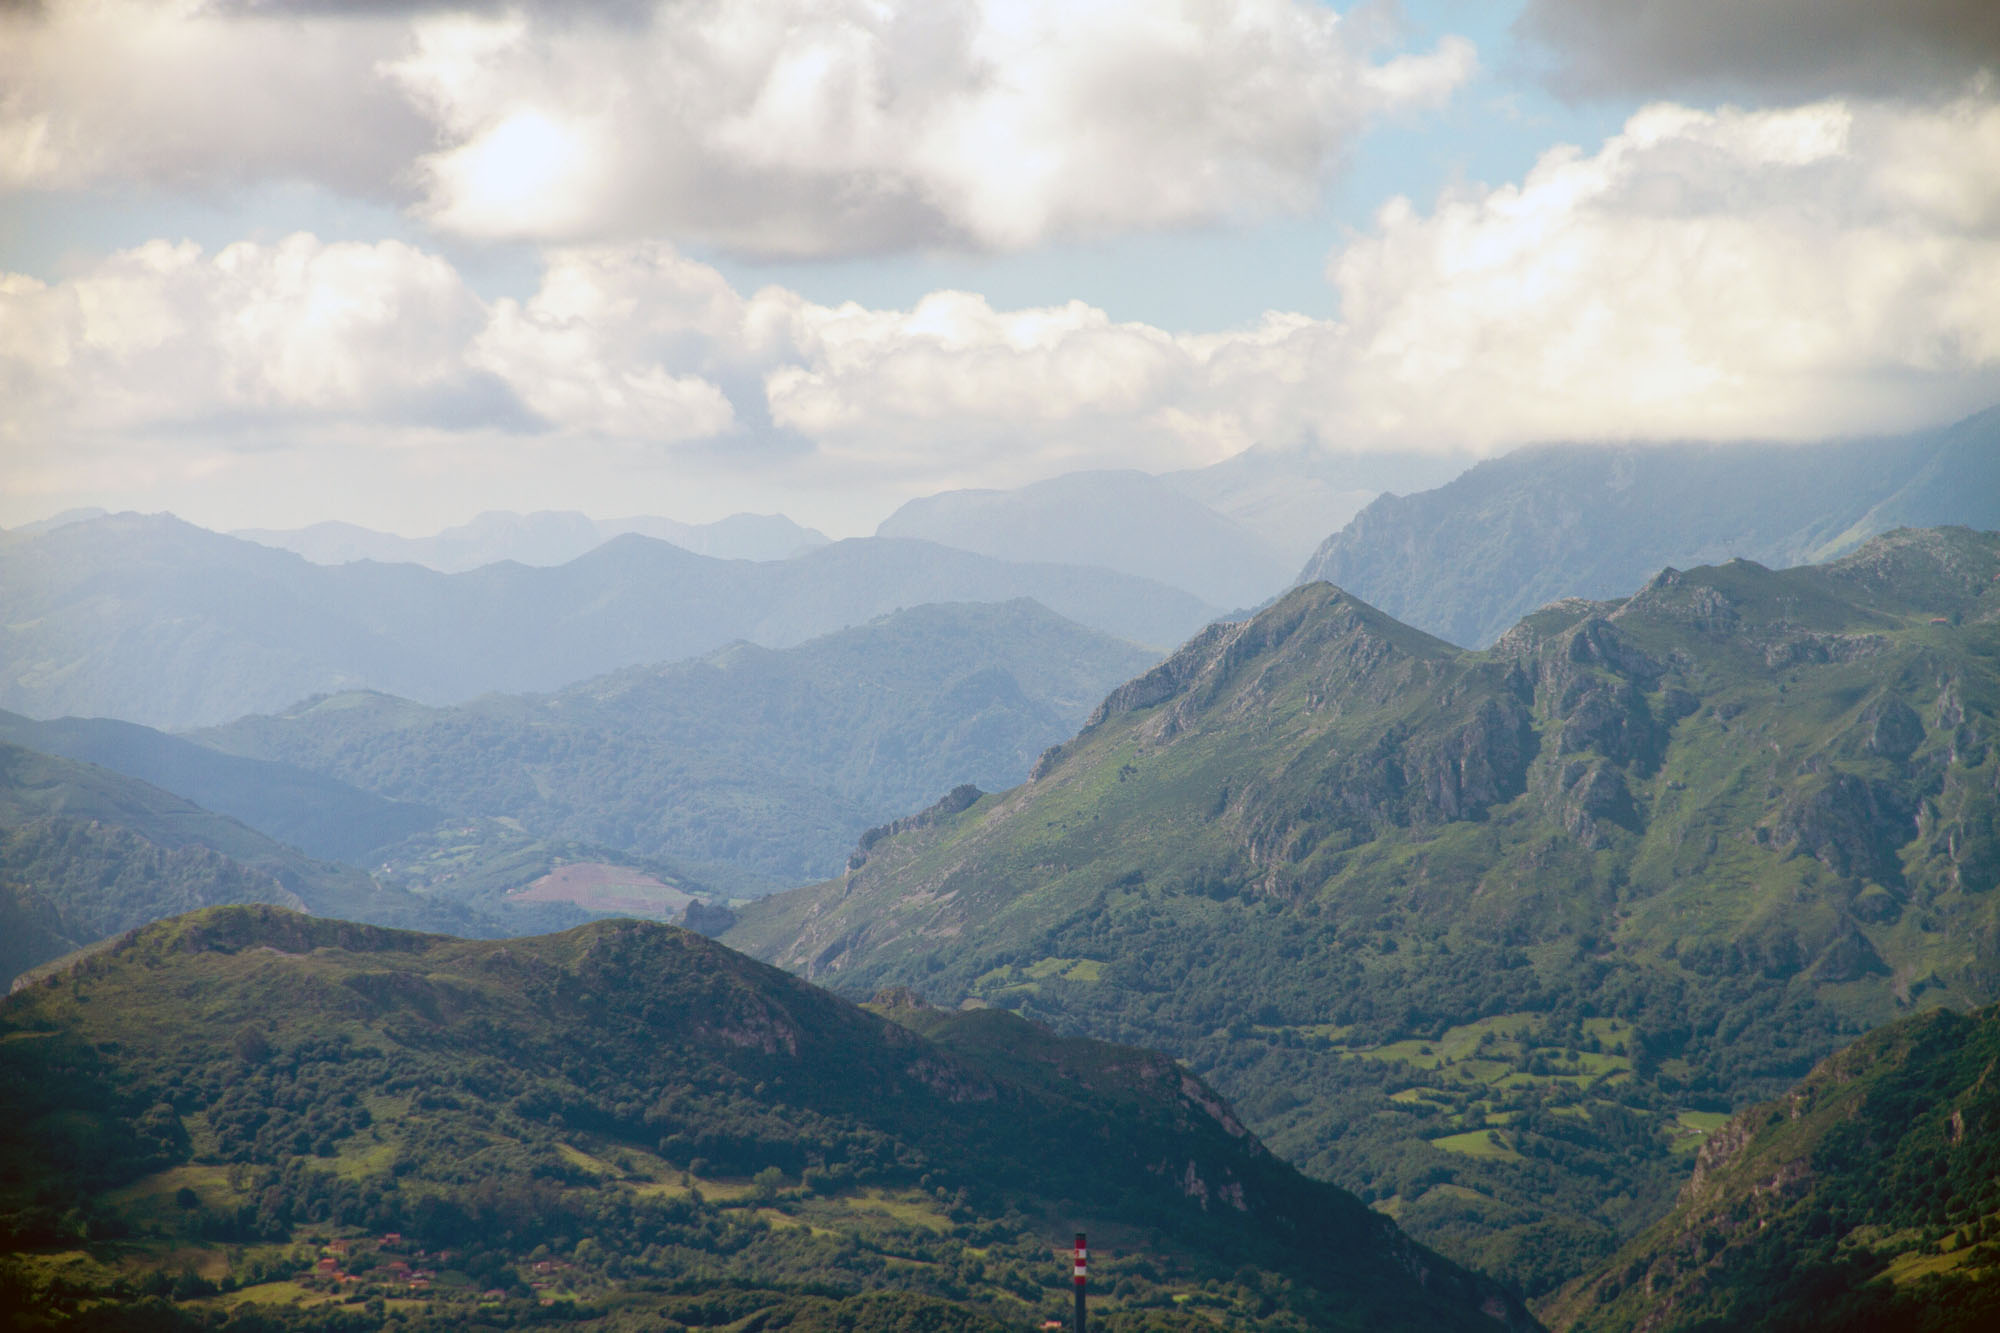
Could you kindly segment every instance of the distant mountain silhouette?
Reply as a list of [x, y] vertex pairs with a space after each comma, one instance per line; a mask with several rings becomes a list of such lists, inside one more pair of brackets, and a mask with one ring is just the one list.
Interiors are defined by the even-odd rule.
[[1012, 490], [964, 490], [947, 492], [907, 502], [878, 527], [880, 537], [921, 539], [1006, 560], [1044, 560], [1099, 567], [1155, 579], [1186, 590], [1212, 604], [1231, 607], [1256, 605], [1283, 589], [1289, 571], [1283, 551], [1248, 526], [1218, 512], [1159, 478], [1130, 470], [1075, 472]]
[[230, 535], [300, 554], [318, 564], [340, 564], [361, 560], [417, 564], [446, 573], [461, 572], [504, 560], [543, 567], [569, 562], [617, 536], [635, 532], [719, 559], [777, 560], [826, 544], [828, 538], [781, 515], [739, 514], [708, 524], [689, 524], [658, 516], [598, 521], [576, 511], [540, 511], [526, 514], [491, 510], [468, 522], [426, 537], [410, 538], [340, 522], [326, 522], [295, 530], [241, 529]]
[[506, 562], [451, 576], [408, 564], [315, 565], [294, 554], [206, 531], [166, 515], [119, 514], [0, 544], [0, 706], [32, 716], [111, 716], [163, 727], [194, 726], [277, 709], [311, 695], [367, 687], [438, 705], [487, 693], [549, 690], [620, 667], [691, 657], [738, 641], [784, 647], [902, 608], [943, 601], [1001, 601], [1028, 596], [1073, 621], [1124, 639], [1164, 650], [1212, 619], [1218, 608], [1156, 581], [1075, 565], [1008, 563], [923, 542], [863, 538], [831, 544], [786, 561], [722, 561], [630, 533], [561, 566], [539, 569]]
[[1436, 490], [1377, 499], [1324, 543], [1299, 576], [1299, 582], [1330, 581], [1418, 628], [1468, 647], [1489, 644], [1523, 615], [1562, 597], [1617, 597], [1667, 565], [1682, 567], [1739, 557], [1776, 567], [1830, 560], [1889, 528], [1951, 524], [2000, 529], [2000, 407], [1948, 426], [1901, 436], [1812, 444], [1715, 444], [1559, 445], [1525, 449], [1481, 464]]

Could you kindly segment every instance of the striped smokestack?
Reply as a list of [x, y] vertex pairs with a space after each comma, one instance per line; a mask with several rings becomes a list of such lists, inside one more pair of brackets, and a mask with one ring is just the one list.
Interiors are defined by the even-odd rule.
[[1074, 1249], [1074, 1266], [1075, 1312], [1074, 1333], [1085, 1333], [1086, 1326], [1085, 1300], [1086, 1296], [1087, 1247], [1085, 1234], [1080, 1232], [1075, 1234]]

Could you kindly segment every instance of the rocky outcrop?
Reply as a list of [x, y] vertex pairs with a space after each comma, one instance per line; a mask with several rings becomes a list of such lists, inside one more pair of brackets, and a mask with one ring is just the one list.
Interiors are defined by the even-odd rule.
[[1811, 856], [1837, 873], [1899, 886], [1903, 870], [1897, 852], [1917, 833], [1915, 803], [1895, 784], [1841, 772], [1827, 778], [1808, 781], [1790, 792], [1774, 816], [1770, 828], [1778, 844], [1792, 853]]
[[1539, 751], [1529, 707], [1508, 691], [1469, 691], [1465, 710], [1454, 724], [1419, 729], [1393, 724], [1355, 751], [1325, 755], [1311, 774], [1295, 770], [1247, 788], [1239, 803], [1247, 815], [1247, 847], [1255, 864], [1266, 867], [1301, 858], [1333, 833], [1361, 842], [1393, 828], [1417, 828], [1479, 818], [1525, 791], [1528, 771]]
[[884, 839], [931, 825], [960, 813], [969, 808], [986, 794], [974, 784], [966, 783], [955, 787], [931, 806], [915, 814], [864, 831], [848, 861], [848, 871], [857, 870], [866, 863], [870, 850]]
[[1870, 708], [1863, 716], [1862, 723], [1867, 729], [1867, 749], [1869, 753], [1900, 763], [1905, 763], [1924, 741], [1926, 734], [1921, 719], [1915, 710], [1897, 698], [1887, 697]]
[[1404, 805], [1406, 823], [1429, 823], [1478, 818], [1490, 808], [1516, 797], [1525, 787], [1527, 770], [1538, 749], [1530, 710], [1517, 699], [1502, 695], [1483, 698], [1464, 722], [1434, 740], [1405, 745], [1402, 760], [1402, 785], [1408, 796]]
[[686, 929], [711, 938], [718, 937], [734, 925], [737, 919], [735, 912], [726, 905], [695, 899], [688, 903], [681, 916], [679, 923]]
[[1630, 789], [1618, 768], [1601, 760], [1570, 759], [1543, 767], [1536, 787], [1545, 813], [1581, 845], [1594, 849], [1602, 843], [1606, 825], [1636, 830], [1640, 817]]

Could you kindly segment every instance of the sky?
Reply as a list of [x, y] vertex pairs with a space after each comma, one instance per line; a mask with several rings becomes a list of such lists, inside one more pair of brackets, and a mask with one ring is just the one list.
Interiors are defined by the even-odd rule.
[[1810, 439], [1914, 429], [2000, 403], [2000, 5], [1957, 0], [1408, 0], [1351, 5], [1292, 0], [0, 0], [0, 526], [83, 506], [170, 511], [211, 527], [292, 527], [332, 518], [419, 536], [495, 508], [711, 520], [736, 511], [783, 512], [836, 536], [864, 534], [905, 499], [957, 487], [1017, 485], [1081, 468], [1202, 468], [1250, 448], [1484, 456], [1546, 440]]

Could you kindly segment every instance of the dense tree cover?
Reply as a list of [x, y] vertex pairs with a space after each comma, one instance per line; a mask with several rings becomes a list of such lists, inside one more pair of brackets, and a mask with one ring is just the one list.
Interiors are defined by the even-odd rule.
[[1069, 1285], [1058, 1247], [1074, 1227], [1096, 1234], [1105, 1328], [1359, 1328], [1391, 1309], [1433, 1328], [1494, 1326], [1478, 1308], [1510, 1309], [1498, 1290], [1413, 1245], [1353, 1197], [1304, 1178], [1256, 1145], [1211, 1091], [1162, 1056], [1052, 1035], [998, 1011], [958, 1015], [899, 1006], [902, 1027], [673, 927], [608, 922], [549, 937], [482, 943], [392, 932], [258, 908], [223, 908], [149, 927], [17, 993], [0, 1010], [0, 1232], [5, 1278], [49, 1315], [91, 1327], [223, 1327], [235, 1301], [305, 1299], [331, 1323], [376, 1298], [421, 1319], [521, 1321], [555, 1300], [566, 1317], [610, 1327], [710, 1327], [769, 1310], [762, 1327], [972, 1327], [1059, 1311]]
[[2000, 671], [2000, 536], [1947, 530], [1892, 534], [1832, 566], [1774, 572], [1746, 562], [1661, 576], [1623, 603], [1563, 603], [1531, 616], [1487, 653], [1460, 653], [1327, 586], [1304, 587], [1245, 625], [1215, 628], [1110, 698], [1083, 732], [1044, 760], [1029, 784], [871, 845], [842, 879], [757, 904], [724, 939], [855, 993], [904, 983], [947, 1005], [970, 999], [1017, 1009], [1058, 1027], [1164, 1048], [1213, 1081], [1279, 1153], [1374, 1200], [1424, 1240], [1541, 1296], [1589, 1268], [1665, 1208], [1696, 1144], [1722, 1114], [1778, 1092], [1859, 1032], [1920, 1007], [1979, 1004], [2000, 993]]
[[0, 979], [10, 980], [18, 973], [86, 944], [176, 913], [214, 904], [260, 902], [296, 905], [300, 901], [271, 876], [205, 847], [163, 848], [122, 827], [97, 821], [54, 816], [26, 820], [0, 831]]
[[[1144, 964], [1114, 963], [1096, 982], [1053, 978], [993, 996], [1031, 1016], [1124, 1041], [1165, 1043], [1230, 1094], [1279, 1151], [1314, 1173], [1343, 1182], [1372, 1201], [1397, 1201], [1400, 1216], [1540, 1292], [1598, 1260], [1619, 1236], [1663, 1208], [1686, 1160], [1679, 1110], [1728, 1110], [1743, 1087], [1777, 1088], [1797, 1078], [1851, 1031], [1835, 1011], [1756, 977], [1689, 978], [1666, 969], [1571, 959], [1582, 980], [1551, 986], [1523, 949], [1442, 938], [1382, 949], [1394, 935], [1344, 939], [1337, 925], [1266, 905], [1241, 909], [1196, 933], [1162, 912], [1129, 950]], [[1097, 957], [1109, 922], [1097, 917], [1053, 932], [1040, 956]], [[1461, 1068], [1440, 1068], [1426, 1050], [1461, 1029], [1474, 1042], [1482, 1022], [1508, 1037], [1466, 1054]], [[1502, 1129], [1508, 1155], [1480, 1158], [1432, 1143], [1484, 1125]], [[1009, 965], [1000, 957], [978, 957], [928, 980], [940, 995]], [[1478, 1185], [1488, 1196], [1467, 1198], [1439, 1185]], [[1496, 1208], [1493, 1199], [1533, 1201], [1534, 1211]], [[1391, 1096], [1413, 1087], [1433, 1095], [1397, 1102]], [[1496, 1225], [1519, 1233], [1495, 1244]]]
[[312, 857], [367, 865], [367, 853], [433, 826], [439, 815], [425, 807], [391, 801], [293, 766], [227, 754], [153, 729], [109, 718], [64, 718], [40, 721], [0, 711], [0, 740], [45, 753], [105, 767], [172, 792], [202, 808], [234, 819]]

